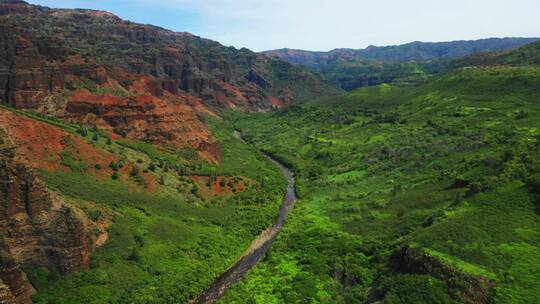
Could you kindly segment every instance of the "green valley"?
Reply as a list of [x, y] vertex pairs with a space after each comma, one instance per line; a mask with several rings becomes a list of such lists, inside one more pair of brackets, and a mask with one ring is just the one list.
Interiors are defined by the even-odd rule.
[[358, 88], [393, 82], [403, 85], [413, 85], [423, 83], [433, 75], [446, 71], [456, 58], [471, 57], [490, 58], [534, 42], [539, 39], [533, 38], [493, 38], [468, 41], [457, 41], [430, 43], [418, 41], [401, 45], [386, 46], [382, 47], [370, 46], [364, 49], [335, 49], [328, 52], [314, 52], [301, 50], [287, 49], [271, 50], [262, 53], [272, 58], [279, 58], [295, 64], [307, 67], [324, 75], [330, 82], [348, 91]]
[[[537, 2], [439, 1], [379, 2], [329, 1], [98, 1], [0, 0], [0, 304], [521, 304], [540, 303], [540, 43], [534, 30], [540, 23], [534, 15], [540, 8]], [[417, 42], [360, 49], [334, 47], [403, 42], [415, 39], [434, 39], [447, 42]], [[319, 52], [288, 48], [260, 52], [282, 46], [328, 50]], [[221, 40], [228, 45], [192, 34], [190, 30]]]
[[232, 115], [231, 119], [253, 144], [290, 164], [297, 173], [300, 198], [288, 224], [264, 262], [257, 266], [244, 282], [230, 292], [223, 303], [371, 303], [378, 299], [385, 303], [492, 303], [519, 303], [535, 303], [539, 292], [540, 215], [538, 211], [538, 184], [540, 137], [540, 113], [536, 104], [540, 98], [540, 69], [536, 66], [494, 66], [458, 69], [417, 87], [384, 85], [356, 90], [343, 97], [307, 103], [274, 114]]

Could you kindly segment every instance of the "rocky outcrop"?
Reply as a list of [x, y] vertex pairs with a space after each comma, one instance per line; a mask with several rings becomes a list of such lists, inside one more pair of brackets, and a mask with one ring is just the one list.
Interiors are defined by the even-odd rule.
[[34, 6], [28, 4], [27, 2], [19, 0], [1, 0], [0, 4], [5, 4], [0, 6], [0, 16], [12, 14], [27, 14], [32, 13], [36, 10]]
[[20, 268], [18, 264], [10, 253], [6, 244], [0, 241], [0, 303], [12, 304], [15, 303], [31, 303], [31, 297], [36, 291], [28, 280], [26, 275]]
[[[309, 92], [320, 95], [320, 88], [326, 88], [329, 93], [340, 93], [326, 84], [320, 76], [284, 62], [274, 65], [275, 60], [245, 49], [239, 50], [186, 33], [177, 33], [153, 26], [126, 22], [106, 11], [53, 9], [28, 4], [23, 1], [1, 0], [0, 6], [0, 103], [7, 103], [19, 109], [30, 109], [81, 123], [97, 123], [119, 135], [197, 149], [217, 145], [199, 116], [213, 111], [208, 108], [226, 108], [253, 111], [266, 111], [289, 104], [288, 97], [293, 96], [298, 99], [308, 98]], [[287, 83], [300, 78], [301, 88], [289, 95]], [[200, 152], [215, 161], [219, 159], [215, 148]], [[88, 94], [81, 96], [80, 90], [86, 90]]]
[[394, 272], [408, 274], [424, 274], [429, 275], [446, 282], [451, 289], [459, 290], [462, 296], [461, 300], [466, 303], [475, 304], [487, 304], [492, 303], [492, 288], [495, 283], [484, 277], [472, 275], [464, 273], [439, 259], [426, 253], [420, 249], [413, 248], [406, 246], [401, 249], [393, 253], [390, 259], [390, 269]]
[[41, 180], [36, 170], [32, 169], [24, 162], [16, 158], [12, 147], [0, 144], [0, 301], [7, 303], [30, 303], [30, 297], [35, 291], [20, 268], [21, 264], [30, 264], [65, 273], [80, 271], [88, 268], [90, 253], [95, 250], [97, 240], [104, 232], [100, 230], [87, 218], [83, 212], [65, 202], [59, 195], [49, 190]]

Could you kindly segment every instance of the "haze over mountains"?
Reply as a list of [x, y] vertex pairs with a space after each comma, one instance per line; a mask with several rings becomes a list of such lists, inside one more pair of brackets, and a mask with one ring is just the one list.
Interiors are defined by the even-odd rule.
[[287, 49], [272, 50], [263, 52], [266, 56], [283, 59], [291, 63], [305, 66], [324, 75], [330, 82], [340, 86], [346, 90], [398, 80], [409, 81], [422, 80], [425, 76], [441, 70], [448, 61], [473, 54], [489, 52], [506, 52], [538, 40], [538, 38], [492, 38], [469, 41], [435, 42], [414, 42], [402, 45], [378, 47], [372, 46], [365, 49], [337, 49], [327, 52], [317, 52], [301, 50]]
[[[68, 118], [72, 121], [91, 121], [120, 135], [148, 140], [165, 141], [182, 146], [211, 150], [213, 139], [201, 135], [207, 132], [197, 117], [197, 113], [211, 112], [210, 107], [265, 111], [273, 107], [283, 107], [295, 99], [299, 100], [332, 92], [332, 88], [322, 81], [320, 76], [305, 69], [263, 56], [244, 49], [239, 50], [222, 46], [221, 44], [186, 33], [176, 33], [153, 26], [137, 24], [122, 20], [110, 13], [99, 11], [50, 9], [12, 0], [1, 2], [0, 15], [9, 17], [3, 19], [1, 43], [3, 50], [0, 65], [0, 94], [2, 101], [17, 108], [38, 110], [49, 115]], [[163, 120], [158, 129], [150, 131], [149, 119]]]
[[125, 304], [217, 303], [456, 304], [536, 304], [540, 293], [540, 43], [536, 38], [510, 38], [434, 43], [414, 42], [406, 45], [325, 52], [278, 50], [262, 54], [231, 47], [188, 33], [123, 20], [109, 12], [83, 9], [53, 9], [17, 0], [0, 0], [0, 304], [112, 303]]

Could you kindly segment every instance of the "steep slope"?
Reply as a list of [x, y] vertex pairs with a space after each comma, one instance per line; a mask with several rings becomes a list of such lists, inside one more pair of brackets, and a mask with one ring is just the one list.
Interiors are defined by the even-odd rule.
[[442, 59], [448, 59], [461, 57], [475, 53], [484, 52], [504, 51], [514, 49], [539, 40], [536, 38], [492, 38], [488, 39], [465, 41], [437, 42], [420, 42], [418, 41], [402, 45], [386, 46], [381, 47], [371, 46], [365, 49], [337, 49], [327, 52], [314, 52], [299, 50], [284, 49], [268, 51], [262, 52], [272, 57], [277, 57], [292, 63], [305, 65], [312, 68], [316, 68], [321, 65], [327, 64], [339, 58], [350, 60], [356, 58], [368, 60], [391, 61], [420, 61]]
[[[11, 141], [11, 135], [6, 133], [4, 128], [0, 125], [0, 196], [1, 200], [0, 221], [0, 285], [6, 287], [0, 298], [1, 303], [31, 303], [31, 297], [36, 291], [21, 268], [22, 266], [43, 267], [49, 271], [64, 274], [88, 269], [90, 262], [90, 254], [107, 238], [107, 233], [90, 220], [82, 211], [65, 201], [60, 195], [49, 190], [44, 183], [35, 168], [21, 157], [21, 151], [17, 148], [18, 144]], [[5, 113], [1, 112], [2, 123], [6, 121]], [[24, 124], [19, 122], [18, 127]]]
[[210, 161], [219, 161], [219, 152], [214, 139], [201, 119], [200, 115], [210, 115], [217, 109], [236, 109], [248, 111], [264, 111], [285, 106], [313, 96], [340, 93], [326, 84], [319, 75], [281, 61], [268, 58], [245, 49], [239, 50], [186, 33], [177, 33], [153, 26], [124, 21], [110, 13], [101, 11], [52, 9], [31, 5], [22, 1], [3, 0], [0, 4], [0, 102], [21, 109], [29, 109], [71, 121], [100, 127], [120, 136], [174, 145], [178, 147], [191, 147], [211, 156]]
[[530, 65], [540, 65], [540, 42], [535, 42], [512, 51], [506, 52], [490, 52], [477, 54], [468, 56], [454, 60], [449, 64], [449, 67], [454, 68], [477, 66], [509, 65], [517, 66]]
[[2, 0], [0, 4], [0, 211], [0, 303], [88, 303], [93, 302], [184, 303], [194, 298], [242, 254], [251, 240], [275, 220], [285, 188], [285, 182], [278, 169], [258, 152], [233, 137], [233, 128], [219, 117], [226, 110], [265, 112], [278, 109], [315, 96], [341, 94], [340, 90], [325, 83], [322, 77], [304, 68], [257, 54], [245, 49], [238, 50], [186, 33], [176, 33], [152, 26], [132, 23], [103, 11], [51, 9], [16, 0]]
[[246, 139], [279, 158], [294, 168], [300, 198], [279, 240], [274, 245], [270, 256], [250, 273], [245, 281], [229, 292], [223, 303], [247, 303], [251, 302], [280, 303], [316, 302], [323, 303], [537, 303], [540, 292], [540, 161], [540, 112], [538, 106], [540, 98], [540, 67], [536, 65], [499, 65], [451, 70], [419, 86], [380, 85], [356, 90], [341, 98], [308, 103], [275, 113], [230, 117]]
[[207, 120], [222, 149], [220, 164], [215, 164], [202, 160], [194, 152], [128, 139], [112, 139], [100, 128], [89, 129], [38, 114], [0, 106], [1, 151], [6, 153], [0, 165], [0, 301], [11, 303], [29, 303], [31, 295], [34, 303], [79, 303], [102, 302], [185, 303], [197, 295], [242, 254], [253, 238], [274, 221], [286, 185], [277, 167], [257, 152], [234, 138], [232, 128], [215, 117]]
[[379, 47], [371, 46], [365, 49], [336, 49], [329, 52], [314, 52], [299, 50], [284, 49], [262, 52], [270, 57], [283, 59], [294, 64], [298, 64], [308, 67], [325, 75], [331, 82], [339, 85], [348, 91], [355, 88], [400, 80], [404, 82], [416, 83], [440, 68], [441, 62], [481, 52], [497, 52], [511, 50], [539, 40], [535, 38], [492, 38], [472, 41], [458, 41], [434, 43], [414, 42], [402, 45]]

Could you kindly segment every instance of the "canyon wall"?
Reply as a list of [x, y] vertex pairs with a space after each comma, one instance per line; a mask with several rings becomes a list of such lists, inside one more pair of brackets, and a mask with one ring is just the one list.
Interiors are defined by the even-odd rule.
[[30, 297], [36, 292], [21, 269], [21, 265], [31, 265], [62, 273], [68, 273], [88, 269], [90, 255], [96, 248], [97, 241], [101, 234], [105, 233], [90, 221], [82, 211], [64, 201], [61, 196], [49, 190], [40, 178], [38, 172], [22, 160], [17, 159], [14, 146], [0, 142], [0, 303], [31, 303]]

